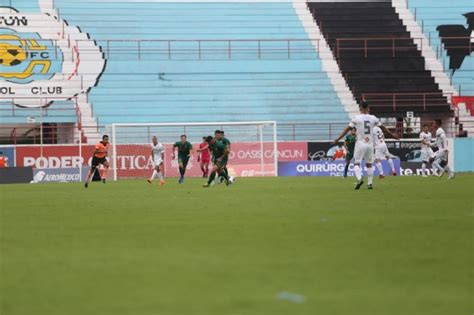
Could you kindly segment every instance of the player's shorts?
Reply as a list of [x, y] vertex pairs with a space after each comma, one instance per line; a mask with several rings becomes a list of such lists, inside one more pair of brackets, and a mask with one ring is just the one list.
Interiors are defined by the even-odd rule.
[[441, 161], [448, 161], [448, 155], [447, 151], [443, 150], [439, 150], [434, 153], [434, 158]]
[[228, 157], [226, 157], [219, 161], [217, 158], [213, 160], [214, 165], [219, 168], [223, 168], [227, 166], [228, 161]]
[[430, 159], [430, 158], [434, 157], [434, 153], [432, 149], [430, 148], [424, 148], [421, 150], [421, 154], [420, 157], [422, 161], [429, 161]]
[[362, 159], [364, 159], [366, 163], [373, 163], [374, 155], [374, 149], [372, 144], [361, 141], [357, 141], [355, 146], [354, 155], [354, 159], [355, 163], [360, 163]]
[[201, 163], [204, 164], [209, 164], [210, 162], [210, 157], [202, 158], [201, 156]]
[[385, 143], [383, 143], [375, 146], [375, 159], [377, 160], [381, 160], [388, 156], [390, 156], [387, 146]]
[[350, 161], [352, 160], [354, 156], [354, 152], [348, 151], [345, 158], [346, 161]]
[[189, 161], [190, 157], [188, 156], [178, 156], [178, 162], [184, 164], [182, 165], [186, 167]]
[[155, 168], [156, 167], [160, 166], [161, 163], [162, 165], [163, 161], [161, 158], [156, 158], [153, 160], [153, 164]]
[[101, 164], [103, 165], [107, 161], [106, 157], [100, 158], [94, 156], [92, 160], [91, 165], [92, 168], [96, 167]]

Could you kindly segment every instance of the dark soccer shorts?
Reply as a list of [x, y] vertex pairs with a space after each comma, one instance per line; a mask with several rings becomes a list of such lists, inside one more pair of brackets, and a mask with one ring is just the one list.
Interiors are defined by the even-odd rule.
[[228, 162], [228, 158], [224, 158], [220, 161], [216, 159], [215, 158], [213, 162], [214, 164], [217, 168], [221, 169], [226, 167]]
[[182, 157], [184, 156], [178, 156], [178, 162], [183, 164], [184, 167], [186, 167], [189, 161], [190, 157], [188, 156]]
[[91, 167], [94, 168], [95, 168], [101, 164], [103, 165], [107, 160], [106, 157], [100, 158], [94, 156], [91, 163]]

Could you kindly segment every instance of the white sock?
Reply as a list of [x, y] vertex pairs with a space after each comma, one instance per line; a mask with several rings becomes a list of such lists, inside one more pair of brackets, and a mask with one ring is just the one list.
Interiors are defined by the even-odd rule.
[[154, 169], [153, 172], [149, 180], [151, 181], [156, 177], [157, 173], [156, 169], [155, 171]]
[[380, 161], [378, 162], [376, 162], [376, 166], [378, 170], [380, 175], [384, 175], [382, 164]]
[[368, 183], [368, 185], [372, 185], [373, 181], [373, 174], [374, 172], [373, 167], [367, 167]]
[[442, 173], [444, 172], [444, 169], [442, 168], [437, 160], [435, 160], [432, 164], [434, 168], [438, 170]]
[[354, 165], [354, 173], [357, 180], [360, 181], [362, 177], [362, 173], [361, 170], [360, 165]]
[[450, 176], [452, 174], [451, 167], [450, 169], [449, 165], [446, 165], [444, 169], [447, 171]]
[[159, 175], [160, 180], [164, 180], [164, 177], [162, 172], [160, 172], [162, 171], [158, 172], [158, 177]]
[[422, 175], [423, 177], [426, 173], [426, 164], [424, 161], [422, 164]]
[[392, 172], [393, 173], [397, 172], [395, 171], [395, 167], [392, 159], [390, 159], [392, 158], [388, 159], [388, 162], [391, 168]]

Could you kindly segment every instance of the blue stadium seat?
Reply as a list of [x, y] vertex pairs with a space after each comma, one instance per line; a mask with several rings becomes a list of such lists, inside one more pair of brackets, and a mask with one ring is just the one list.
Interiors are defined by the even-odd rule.
[[[293, 8], [291, 2], [283, 3], [121, 3], [88, 2], [86, 6], [78, 2], [55, 0], [62, 17], [71, 25], [78, 25], [101, 45], [108, 60], [106, 69], [97, 86], [92, 89], [89, 100], [93, 103], [94, 113], [102, 126], [116, 122], [175, 122], [261, 120], [276, 120], [280, 122], [346, 121], [348, 117], [327, 76], [322, 69], [321, 62]], [[107, 40], [149, 40], [140, 43], [140, 61], [137, 56], [137, 42]], [[300, 40], [291, 42], [291, 56], [288, 58], [287, 39]], [[183, 40], [201, 40], [201, 56], [197, 52], [198, 41], [183, 42]], [[172, 53], [168, 53], [168, 43], [164, 40], [182, 40], [171, 44]], [[261, 52], [258, 59], [256, 55], [259, 43]], [[232, 51], [229, 58], [229, 39]], [[258, 39], [275, 40], [257, 42]]]
[[[467, 27], [467, 21], [463, 14], [473, 12], [474, 8], [472, 0], [452, 0], [448, 2], [427, 0], [410, 0], [408, 3], [411, 10], [416, 16], [417, 21], [423, 28], [425, 35], [430, 39], [432, 47], [436, 50], [441, 49], [442, 53], [441, 57], [447, 71], [449, 71], [449, 59], [446, 55], [446, 51], [441, 43], [437, 27], [441, 25], [463, 25]], [[474, 55], [472, 55], [465, 58], [461, 68], [452, 74], [452, 81], [455, 88], [459, 90], [461, 95], [474, 95], [474, 77], [472, 74], [474, 70]]]

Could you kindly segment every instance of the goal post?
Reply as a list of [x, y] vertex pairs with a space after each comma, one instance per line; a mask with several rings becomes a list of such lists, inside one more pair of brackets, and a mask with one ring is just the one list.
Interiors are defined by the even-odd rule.
[[277, 125], [275, 121], [250, 121], [248, 122], [210, 122], [188, 123], [116, 123], [107, 127], [111, 144], [111, 152], [109, 152], [110, 174], [113, 180], [129, 178], [146, 178], [150, 176], [153, 166], [151, 159], [151, 140], [153, 136], [157, 137], [159, 142], [165, 145], [165, 155], [164, 164], [166, 177], [178, 177], [178, 171], [177, 160], [172, 159], [173, 144], [180, 140], [180, 135], [186, 135], [188, 140], [193, 146], [194, 151], [188, 165], [186, 175], [194, 177], [203, 176], [197, 159], [198, 155], [196, 150], [203, 141], [203, 137], [214, 135], [215, 130], [223, 130], [227, 139], [231, 141], [228, 167], [229, 173], [233, 176], [241, 177], [264, 176], [277, 176], [278, 164], [277, 135]]

